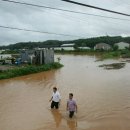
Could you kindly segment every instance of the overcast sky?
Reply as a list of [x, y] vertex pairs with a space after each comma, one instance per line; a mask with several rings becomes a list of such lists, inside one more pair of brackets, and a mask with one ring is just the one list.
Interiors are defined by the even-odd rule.
[[[54, 35], [44, 34], [14, 30], [7, 29], [3, 28], [0, 28], [0, 45], [4, 45], [13, 44], [19, 42], [35, 41], [56, 40], [70, 40], [82, 38], [86, 38], [102, 36], [106, 35], [113, 36], [130, 36], [130, 21], [104, 18], [88, 15], [77, 14], [66, 12], [42, 8], [28, 6], [5, 2], [0, 0], [0, 26], [6, 26], [34, 30], [46, 32], [60, 33], [64, 34], [80, 36], [78, 37], [70, 37]], [[76, 11], [78, 11], [91, 14], [109, 16], [109, 17], [113, 17], [130, 20], [130, 17], [110, 13], [97, 10], [82, 6], [76, 5], [59, 0], [16, 0], [16, 1], [29, 3], [59, 8]], [[100, 7], [119, 12], [130, 14], [130, 0], [73, 0], [75, 1]]]

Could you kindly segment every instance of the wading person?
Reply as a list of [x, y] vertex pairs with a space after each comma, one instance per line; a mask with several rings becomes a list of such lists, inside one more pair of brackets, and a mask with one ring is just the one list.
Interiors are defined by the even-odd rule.
[[60, 108], [59, 107], [59, 104], [61, 99], [60, 94], [55, 86], [54, 88], [53, 86], [53, 93], [51, 99], [50, 98], [51, 104], [51, 109], [55, 108], [56, 109]]
[[69, 96], [69, 100], [67, 102], [67, 108], [66, 108], [68, 112], [69, 110], [69, 117], [72, 118], [74, 114], [74, 112], [77, 112], [77, 105], [75, 100], [73, 100], [73, 93], [70, 93]]

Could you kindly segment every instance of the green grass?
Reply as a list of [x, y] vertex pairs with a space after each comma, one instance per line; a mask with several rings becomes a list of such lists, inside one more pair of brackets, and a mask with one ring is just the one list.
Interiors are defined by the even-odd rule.
[[114, 58], [119, 58], [121, 56], [121, 52], [119, 51], [114, 51], [112, 52], [108, 52], [102, 53], [104, 54], [100, 57], [103, 59]]
[[6, 79], [16, 77], [30, 74], [35, 73], [36, 73], [49, 70], [53, 69], [57, 69], [63, 67], [63, 65], [57, 62], [54, 63], [42, 65], [36, 65], [38, 66], [34, 65], [31, 65], [23, 66], [11, 69], [1, 72], [0, 73], [0, 79]]
[[112, 51], [108, 52], [104, 52], [101, 57], [102, 59], [115, 58], [120, 58], [118, 57], [126, 58], [130, 58], [130, 50], [126, 49], [124, 50]]

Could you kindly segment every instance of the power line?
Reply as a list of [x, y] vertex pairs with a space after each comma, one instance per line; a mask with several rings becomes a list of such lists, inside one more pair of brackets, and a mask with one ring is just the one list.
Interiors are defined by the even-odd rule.
[[0, 28], [12, 29], [13, 30], [25, 31], [38, 33], [47, 34], [56, 35], [60, 35], [70, 37], [80, 37], [81, 39], [81, 36], [72, 35], [59, 33], [47, 32], [35, 30], [33, 30], [22, 28], [13, 27], [5, 26], [0, 25]]
[[106, 18], [114, 19], [119, 20], [130, 21], [129, 19], [125, 19], [121, 18], [113, 17], [106, 16], [93, 14], [82, 12], [70, 10], [58, 8], [51, 7], [47, 6], [34, 4], [22, 2], [15, 1], [9, 0], [2, 0], [0, 1], [8, 2], [16, 4], [20, 4], [23, 5], [36, 7], [49, 9], [54, 10], [56, 10], [66, 12], [78, 14], [87, 15], [99, 17]]
[[69, 0], [60, 0], [62, 1], [69, 2], [70, 3], [79, 5], [87, 7], [96, 9], [108, 12], [122, 15], [126, 16], [130, 16], [130, 14], [120, 13], [122, 12], [117, 12], [115, 11], [102, 8], [90, 5], [77, 2]]

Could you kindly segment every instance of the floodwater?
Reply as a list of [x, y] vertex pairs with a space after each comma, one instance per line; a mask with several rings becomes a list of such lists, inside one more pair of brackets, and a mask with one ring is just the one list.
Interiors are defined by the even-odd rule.
[[[108, 70], [97, 66], [104, 64], [119, 63], [121, 60], [110, 60], [100, 61], [96, 62], [97, 58], [95, 56], [79, 55], [55, 55], [61, 58], [61, 63], [65, 65], [63, 68], [56, 70], [34, 74], [29, 75], [0, 81], [0, 130], [130, 130], [130, 72], [130, 63], [126, 63], [125, 68]], [[78, 113], [76, 113], [73, 119], [69, 119], [66, 110], [66, 102], [68, 98], [68, 95], [71, 91], [74, 95], [74, 98], [78, 105]], [[52, 94], [52, 89], [54, 86], [58, 87], [62, 97], [61, 105], [59, 110], [51, 110], [49, 100]]]

